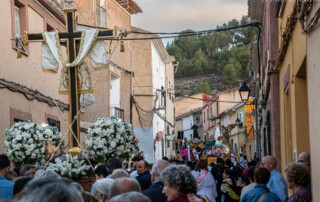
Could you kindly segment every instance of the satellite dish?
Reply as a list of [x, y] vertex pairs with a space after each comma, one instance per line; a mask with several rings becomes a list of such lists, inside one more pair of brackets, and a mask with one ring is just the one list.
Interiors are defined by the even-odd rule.
[[158, 142], [162, 140], [163, 138], [163, 133], [164, 132], [160, 131], [156, 134], [155, 139], [157, 142]]

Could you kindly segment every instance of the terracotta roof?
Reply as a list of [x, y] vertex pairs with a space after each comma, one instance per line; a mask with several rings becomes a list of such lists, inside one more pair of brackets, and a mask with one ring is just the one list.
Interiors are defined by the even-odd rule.
[[142, 13], [142, 9], [139, 7], [137, 3], [132, 0], [116, 0], [117, 2], [131, 14], [133, 14]]

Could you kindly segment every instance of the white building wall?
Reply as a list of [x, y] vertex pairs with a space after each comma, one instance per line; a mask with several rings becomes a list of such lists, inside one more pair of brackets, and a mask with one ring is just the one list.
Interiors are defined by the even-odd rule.
[[[153, 43], [152, 41], [151, 45], [152, 53], [152, 67], [153, 87], [153, 91], [154, 99], [154, 108], [160, 109], [163, 105], [164, 98], [162, 101], [161, 94], [161, 87], [165, 88], [165, 79], [166, 77], [165, 72], [166, 68], [165, 64], [162, 60]], [[159, 131], [163, 132], [164, 135], [165, 133], [166, 125], [164, 120], [159, 116], [156, 114], [154, 114], [153, 123], [153, 139], [155, 139], [156, 135]], [[154, 147], [154, 158], [152, 162], [162, 159], [163, 155], [165, 152], [163, 151], [165, 147], [165, 137], [163, 137], [163, 140], [158, 142], [156, 140], [155, 142], [152, 146]], [[165, 111], [164, 109], [162, 110], [158, 110], [158, 111], [162, 117], [165, 117]]]
[[154, 163], [154, 147], [150, 145], [154, 145], [154, 139], [152, 135], [153, 133], [153, 127], [135, 127], [134, 130], [134, 132], [137, 138], [139, 139], [138, 146], [140, 150], [140, 151], [144, 151], [145, 159], [150, 163]]
[[189, 115], [189, 116], [183, 118], [183, 124], [184, 138], [188, 138], [186, 139], [188, 140], [192, 139], [193, 135], [193, 129], [190, 128], [193, 126], [193, 115]]

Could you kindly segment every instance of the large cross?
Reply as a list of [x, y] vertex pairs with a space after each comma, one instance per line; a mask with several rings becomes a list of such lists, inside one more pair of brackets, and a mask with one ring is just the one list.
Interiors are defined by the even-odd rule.
[[[80, 44], [81, 37], [82, 31], [75, 31], [75, 16], [76, 8], [69, 7], [64, 9], [66, 22], [66, 26], [67, 32], [58, 32], [59, 36], [60, 42], [66, 42], [67, 47], [68, 61], [70, 64], [74, 61], [77, 56], [77, 45]], [[71, 128], [73, 132], [79, 141], [79, 125], [80, 127], [78, 114], [79, 110], [79, 96], [77, 87], [77, 72], [78, 66], [68, 68], [69, 82], [69, 89], [70, 111], [70, 120], [69, 120], [72, 124]], [[115, 38], [117, 34], [115, 29], [106, 29], [104, 30], [99, 30], [98, 39]], [[38, 42], [44, 41], [42, 34], [24, 34], [24, 43], [26, 46], [28, 42]], [[71, 139], [73, 147], [78, 147], [78, 144], [74, 136], [71, 133], [72, 137]]]

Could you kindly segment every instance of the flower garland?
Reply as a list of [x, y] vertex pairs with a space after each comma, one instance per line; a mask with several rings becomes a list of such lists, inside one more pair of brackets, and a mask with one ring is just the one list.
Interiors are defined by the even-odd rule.
[[78, 179], [82, 177], [88, 176], [91, 168], [90, 166], [86, 164], [85, 160], [80, 160], [79, 161], [78, 156], [71, 156], [67, 154], [66, 154], [61, 157], [57, 158], [55, 158], [55, 163], [49, 163], [47, 168], [46, 169], [55, 171], [57, 173], [63, 177], [64, 177], [72, 179]]
[[132, 132], [132, 125], [128, 123], [122, 122], [117, 121], [115, 118], [111, 117], [112, 118], [99, 118], [97, 122], [92, 126], [88, 128], [88, 134], [86, 138], [86, 147], [90, 154], [91, 158], [95, 158], [98, 162], [102, 162], [106, 159], [113, 158], [119, 158], [123, 160], [129, 159], [130, 155], [135, 152], [136, 138]]
[[49, 140], [56, 144], [60, 142], [62, 138], [62, 134], [58, 130], [56, 127], [48, 126], [42, 127], [44, 126], [39, 125], [29, 122], [16, 122], [11, 128], [6, 130], [6, 137], [4, 142], [5, 144], [6, 153], [9, 158], [14, 164], [18, 166], [22, 164], [22, 163], [27, 164], [33, 164], [37, 161], [45, 158], [45, 141]]

